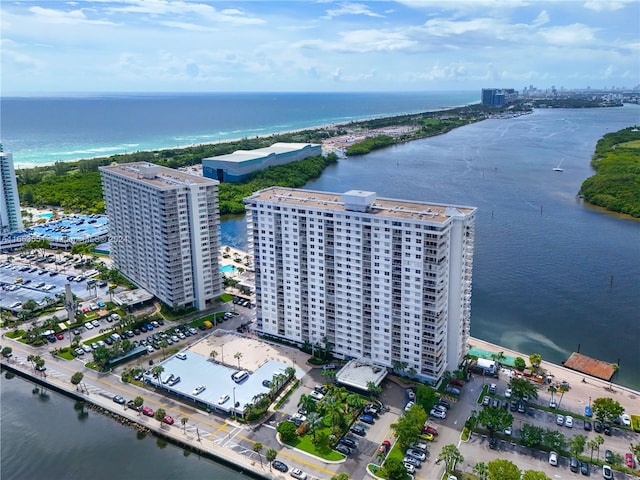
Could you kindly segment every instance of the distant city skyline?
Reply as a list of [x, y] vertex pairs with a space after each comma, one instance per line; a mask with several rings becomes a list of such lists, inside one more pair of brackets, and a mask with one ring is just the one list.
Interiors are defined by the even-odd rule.
[[604, 89], [637, 87], [640, 76], [640, 2], [633, 0], [541, 1], [529, 2], [521, 0], [386, 1], [334, 2], [325, 0], [305, 1], [41, 0], [1, 3], [2, 50], [1, 64], [4, 95], [33, 95], [57, 93], [105, 92], [346, 91], [426, 91], [479, 90], [483, 88], [513, 88], [519, 91], [530, 84], [542, 89]]

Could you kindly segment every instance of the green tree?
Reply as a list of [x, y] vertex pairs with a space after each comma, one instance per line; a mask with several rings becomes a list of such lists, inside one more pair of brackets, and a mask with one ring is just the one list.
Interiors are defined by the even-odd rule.
[[563, 433], [557, 430], [546, 429], [542, 436], [542, 444], [547, 450], [551, 450], [560, 451], [565, 449], [566, 443], [566, 439]]
[[332, 432], [337, 435], [342, 419], [342, 415], [344, 412], [344, 404], [340, 401], [334, 396], [330, 396], [323, 401], [326, 415], [330, 416]]
[[384, 469], [387, 474], [387, 478], [390, 480], [408, 480], [410, 477], [401, 459], [396, 457], [390, 457], [385, 461], [384, 465]]
[[12, 353], [12, 347], [6, 346], [2, 348], [2, 349], [0, 352], [1, 355], [6, 358], [10, 357]]
[[492, 480], [520, 480], [520, 470], [515, 464], [508, 460], [502, 459], [497, 459], [487, 463], [489, 479]]
[[360, 395], [355, 393], [351, 393], [346, 397], [345, 401], [351, 411], [355, 411], [359, 410], [365, 406], [366, 402], [364, 398]]
[[143, 404], [144, 404], [144, 400], [143, 397], [139, 396], [137, 396], [134, 400], [134, 405], [138, 411], [138, 415], [140, 415], [140, 411]]
[[322, 427], [323, 423], [322, 416], [317, 412], [310, 412], [307, 417], [307, 421], [306, 422], [313, 436], [314, 442], [315, 444], [316, 440], [316, 433], [318, 429]]
[[161, 365], [154, 365], [151, 369], [151, 373], [153, 377], [157, 380], [158, 385], [161, 386], [162, 384], [162, 378], [161, 376], [164, 371], [164, 367]]
[[537, 448], [542, 447], [544, 430], [540, 427], [529, 424], [524, 424], [520, 429], [520, 437], [522, 445], [531, 448]]
[[408, 363], [403, 361], [395, 360], [392, 363], [392, 367], [395, 372], [401, 376], [403, 376], [408, 366]]
[[454, 468], [456, 463], [463, 462], [464, 458], [457, 447], [453, 444], [449, 444], [444, 446], [438, 456], [438, 459], [445, 461], [446, 471], [451, 472]]
[[164, 419], [166, 415], [166, 411], [164, 409], [160, 408], [156, 410], [154, 414], [154, 418], [162, 425], [163, 419]]
[[631, 454], [636, 457], [637, 460], [640, 461], [640, 444], [636, 444], [630, 443], [629, 448]]
[[351, 477], [346, 473], [342, 472], [332, 476], [330, 480], [351, 480]]
[[396, 423], [391, 424], [391, 428], [395, 431], [395, 435], [398, 439], [399, 444], [402, 448], [406, 448], [411, 443], [416, 440], [421, 431], [421, 429], [427, 419], [427, 415], [422, 406], [416, 404], [402, 414]]
[[509, 385], [512, 390], [512, 396], [517, 399], [522, 399], [526, 396], [530, 399], [538, 399], [538, 394], [536, 386], [529, 381], [525, 379], [517, 378], [511, 378]]
[[184, 416], [181, 419], [181, 423], [183, 427], [183, 433], [186, 433], [186, 425], [188, 422], [188, 417]]
[[263, 449], [264, 448], [262, 443], [260, 442], [255, 442], [253, 446], [253, 451], [256, 452], [260, 461], [261, 467], [262, 465], [262, 457], [261, 452]]
[[478, 414], [478, 422], [489, 430], [491, 437], [497, 431], [501, 432], [513, 424], [513, 416], [507, 410], [500, 408], [486, 407]]
[[296, 437], [296, 431], [297, 427], [293, 422], [289, 421], [285, 421], [280, 423], [277, 427], [277, 431], [280, 435], [281, 440], [284, 442], [288, 442], [292, 440]]
[[624, 408], [619, 403], [611, 398], [606, 397], [604, 398], [598, 398], [593, 401], [592, 404], [593, 413], [596, 419], [602, 422], [613, 422], [617, 418], [624, 413]]
[[432, 409], [435, 404], [437, 400], [437, 395], [435, 389], [429, 386], [422, 384], [417, 384], [415, 388], [416, 403], [422, 406], [425, 411], [428, 412]]
[[523, 371], [526, 367], [526, 363], [524, 359], [523, 358], [518, 356], [519, 357], [516, 357], [514, 361], [514, 365], [515, 369], [519, 371]]
[[371, 399], [373, 399], [377, 396], [381, 394], [382, 390], [382, 388], [374, 383], [370, 381], [366, 383], [367, 391], [368, 391], [370, 395]]
[[78, 389], [78, 385], [82, 382], [84, 375], [82, 372], [75, 372], [71, 377], [70, 381], [75, 387], [76, 385], [76, 389]]
[[551, 480], [546, 474], [540, 471], [528, 470], [527, 469], [522, 477], [522, 480]]
[[564, 382], [557, 387], [557, 391], [560, 392], [560, 398], [558, 402], [558, 407], [559, 409], [564, 395], [564, 394], [571, 389], [568, 383]]
[[240, 360], [242, 357], [243, 356], [241, 352], [237, 352], [234, 354], [234, 358], [238, 361], [238, 368], [240, 368]]
[[301, 394], [298, 404], [298, 407], [303, 409], [307, 411], [308, 413], [316, 411], [317, 407], [316, 401], [311, 395], [305, 394]]
[[583, 453], [585, 449], [587, 438], [583, 435], [579, 435], [569, 438], [568, 443], [569, 449], [573, 456], [577, 457]]
[[539, 354], [535, 353], [529, 355], [529, 361], [533, 368], [533, 369], [537, 370], [540, 366], [542, 362], [542, 356]]
[[557, 389], [554, 385], [550, 385], [548, 388], [548, 390], [551, 394], [551, 402], [555, 401], [554, 400], [554, 395], [557, 391]]
[[321, 375], [325, 378], [332, 383], [334, 384], [337, 373], [335, 370], [326, 369], [321, 371]]
[[271, 466], [272, 462], [276, 459], [277, 455], [277, 451], [272, 448], [268, 448], [265, 454], [266, 459], [269, 463], [270, 467], [270, 471], [272, 471], [272, 467]]
[[487, 464], [483, 462], [479, 462], [474, 465], [473, 470], [474, 474], [480, 479], [478, 480], [487, 480], [488, 474], [489, 473]]

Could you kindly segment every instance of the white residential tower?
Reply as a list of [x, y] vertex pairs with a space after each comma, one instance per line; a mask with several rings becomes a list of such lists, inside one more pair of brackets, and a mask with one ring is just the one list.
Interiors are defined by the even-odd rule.
[[218, 196], [218, 181], [143, 162], [105, 166], [100, 168], [110, 232], [111, 255], [115, 265], [132, 282], [148, 291], [170, 306], [194, 306], [200, 310], [204, 309], [222, 293], [222, 280], [218, 259], [220, 244]]
[[436, 381], [448, 370], [456, 369], [466, 353], [469, 334], [475, 214], [477, 208], [378, 198], [375, 193], [355, 190], [342, 194], [274, 187], [260, 191], [245, 199], [256, 272], [257, 328], [261, 333], [297, 342], [322, 343], [324, 336], [333, 345], [335, 354], [348, 359], [357, 358], [390, 368], [402, 364], [406, 370], [425, 380]]
[[3, 152], [0, 144], [0, 234], [4, 234], [24, 229], [23, 225], [19, 200], [17, 184], [12, 154]]

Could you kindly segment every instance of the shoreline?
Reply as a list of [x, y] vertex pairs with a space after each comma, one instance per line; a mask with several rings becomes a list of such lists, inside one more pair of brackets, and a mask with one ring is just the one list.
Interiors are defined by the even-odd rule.
[[[88, 157], [54, 161], [35, 164], [31, 163], [20, 163], [15, 161], [16, 152], [12, 152], [14, 156], [14, 168], [17, 170], [25, 170], [43, 167], [51, 167], [58, 163], [74, 163], [114, 157], [115, 156], [166, 151], [171, 150], [182, 150], [212, 145], [217, 145], [238, 142], [250, 137], [245, 135], [244, 137], [239, 137], [222, 140], [218, 140], [189, 144], [177, 145], [173, 147], [164, 147], [135, 150], [130, 152], [99, 155]], [[466, 107], [478, 104], [480, 102], [475, 102], [463, 105], [443, 107], [435, 109], [415, 112], [404, 112], [393, 114], [384, 114], [371, 116], [367, 116], [345, 122], [336, 122], [294, 129], [261, 134], [262, 135], [255, 135], [256, 138], [266, 138], [279, 135], [286, 135], [293, 134], [309, 130], [314, 131], [320, 131], [333, 128], [345, 127], [358, 122], [363, 122], [382, 119], [388, 119], [400, 116], [411, 115], [418, 115], [439, 112], [443, 112]]]

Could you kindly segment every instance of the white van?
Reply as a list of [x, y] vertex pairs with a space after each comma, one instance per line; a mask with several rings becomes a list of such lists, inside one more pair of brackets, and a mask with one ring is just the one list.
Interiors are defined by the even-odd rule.
[[243, 381], [247, 378], [248, 378], [249, 374], [247, 371], [240, 371], [235, 373], [230, 377], [235, 381], [233, 382], [239, 383]]

